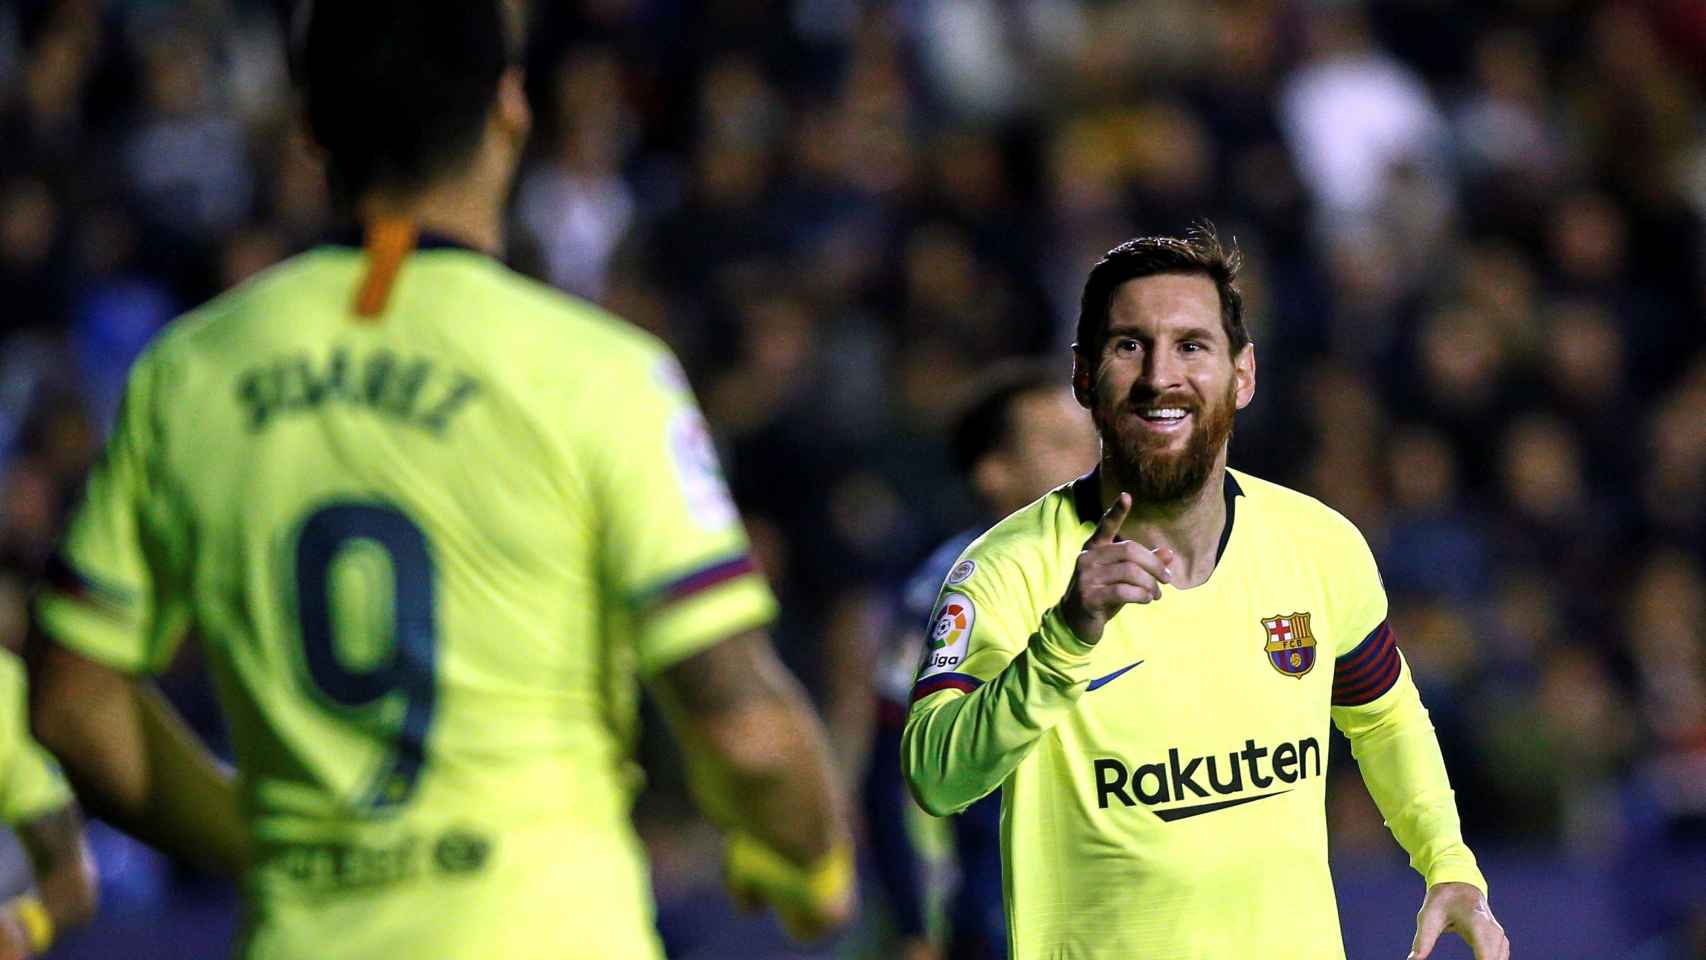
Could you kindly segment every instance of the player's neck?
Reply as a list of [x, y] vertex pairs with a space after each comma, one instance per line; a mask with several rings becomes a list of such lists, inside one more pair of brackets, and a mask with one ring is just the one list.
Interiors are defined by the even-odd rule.
[[[1223, 448], [1201, 488], [1193, 495], [1181, 501], [1165, 503], [1135, 501], [1119, 535], [1124, 539], [1135, 541], [1151, 549], [1167, 545], [1178, 555], [1173, 570], [1175, 587], [1187, 589], [1204, 583], [1214, 571], [1220, 541], [1227, 518], [1224, 492], [1226, 452]], [[1099, 473], [1101, 501], [1104, 509], [1121, 493], [1121, 484], [1105, 467]]]
[[504, 245], [501, 205], [475, 177], [446, 180], [416, 193], [398, 194], [377, 191], [364, 197], [358, 206], [358, 217], [368, 223], [380, 220], [408, 220], [421, 231], [438, 235], [497, 257], [502, 257]]

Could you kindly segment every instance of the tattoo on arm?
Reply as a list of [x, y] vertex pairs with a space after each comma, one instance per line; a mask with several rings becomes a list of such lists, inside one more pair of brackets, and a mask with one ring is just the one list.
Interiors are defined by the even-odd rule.
[[659, 673], [654, 682], [654, 687], [670, 708], [692, 717], [711, 717], [738, 709], [760, 706], [780, 706], [794, 701], [799, 696], [797, 682], [776, 659], [763, 632], [753, 631], [734, 636]]
[[800, 684], [774, 654], [766, 634], [756, 631], [732, 637], [657, 674], [652, 686], [683, 745], [696, 796], [711, 819], [726, 828], [743, 829], [794, 863], [813, 863], [842, 833], [842, 803], [834, 784], [821, 725]]

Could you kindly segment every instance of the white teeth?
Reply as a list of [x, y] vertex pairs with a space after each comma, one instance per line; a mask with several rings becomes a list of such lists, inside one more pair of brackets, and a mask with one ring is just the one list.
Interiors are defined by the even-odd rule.
[[1143, 412], [1143, 417], [1155, 419], [1179, 419], [1186, 416], [1186, 411], [1181, 408], [1155, 408]]

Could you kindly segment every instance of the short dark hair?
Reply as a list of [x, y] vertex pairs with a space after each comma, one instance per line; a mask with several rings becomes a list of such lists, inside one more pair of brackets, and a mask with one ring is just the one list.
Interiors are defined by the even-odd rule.
[[307, 0], [298, 12], [291, 62], [294, 79], [302, 94], [311, 133], [328, 155], [331, 185], [338, 201], [347, 203], [376, 187], [417, 189], [465, 164], [477, 147], [503, 72], [512, 61], [511, 40], [499, 0]]
[[1065, 388], [1070, 384], [1065, 372], [1054, 365], [1033, 357], [1003, 361], [978, 378], [970, 390], [950, 428], [950, 444], [956, 468], [962, 476], [969, 478], [979, 461], [1009, 440], [1012, 428], [1012, 405], [1019, 397], [1035, 391]]
[[1222, 243], [1212, 223], [1203, 220], [1192, 226], [1183, 237], [1153, 236], [1131, 239], [1109, 250], [1092, 268], [1084, 286], [1073, 349], [1083, 358], [1094, 358], [1101, 350], [1108, 326], [1112, 300], [1119, 287], [1130, 280], [1162, 274], [1198, 274], [1213, 280], [1219, 296], [1222, 324], [1234, 355], [1251, 341], [1243, 317], [1242, 297], [1235, 282], [1243, 259], [1235, 243], [1229, 248]]

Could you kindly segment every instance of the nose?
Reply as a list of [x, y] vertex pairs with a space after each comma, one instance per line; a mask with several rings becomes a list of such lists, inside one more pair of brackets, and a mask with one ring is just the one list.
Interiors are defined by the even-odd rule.
[[1183, 365], [1172, 350], [1153, 349], [1145, 352], [1140, 381], [1159, 395], [1183, 383]]

